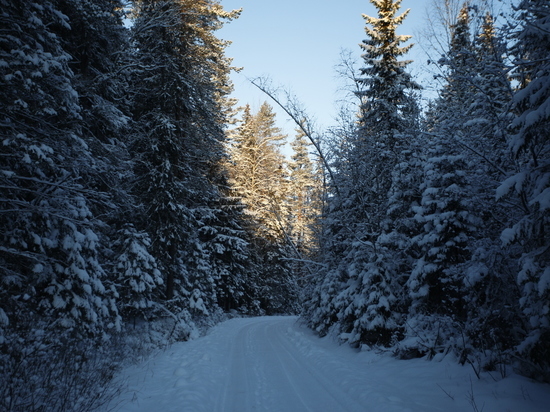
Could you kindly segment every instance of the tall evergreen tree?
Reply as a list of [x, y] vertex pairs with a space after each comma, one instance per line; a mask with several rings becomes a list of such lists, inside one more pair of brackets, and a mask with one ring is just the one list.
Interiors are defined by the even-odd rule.
[[137, 176], [134, 193], [143, 205], [143, 219], [141, 223], [151, 238], [153, 250], [164, 278], [165, 297], [175, 312], [191, 310], [205, 315], [216, 307], [215, 278], [209, 275], [211, 262], [198, 230], [214, 211], [210, 209], [221, 197], [217, 185], [222, 183], [221, 161], [224, 155], [223, 104], [229, 82], [230, 60], [224, 56], [225, 43], [215, 37], [215, 31], [221, 27], [223, 21], [236, 17], [238, 12], [225, 12], [216, 1], [167, 0], [163, 1], [136, 1], [133, 41], [136, 52], [135, 63], [140, 68], [134, 75], [133, 114], [138, 126], [132, 151], [136, 166], [135, 171]]
[[[79, 44], [70, 34], [73, 22], [67, 15], [74, 10], [61, 1], [1, 1], [0, 25], [0, 138], [3, 143], [0, 158], [0, 227], [0, 338], [3, 350], [0, 355], [0, 410], [75, 410], [94, 407], [100, 385], [105, 384], [111, 376], [103, 366], [114, 361], [103, 347], [108, 347], [108, 338], [121, 328], [116, 299], [118, 295], [104, 261], [101, 235], [103, 224], [98, 218], [97, 205], [105, 201], [104, 191], [96, 185], [90, 185], [90, 175], [103, 173], [89, 139], [90, 133], [86, 109], [79, 97], [80, 74], [74, 66], [73, 52]], [[106, 19], [104, 26], [116, 31], [116, 19]], [[94, 24], [89, 21], [80, 27], [84, 32]], [[103, 361], [96, 361], [99, 352]]]
[[234, 143], [232, 149], [230, 174], [232, 186], [248, 207], [247, 211], [251, 214], [258, 225], [257, 231], [258, 235], [272, 240], [283, 239], [284, 235], [286, 214], [283, 209], [286, 193], [286, 183], [283, 158], [279, 148], [287, 137], [275, 125], [275, 114], [268, 104], [264, 103], [256, 114], [252, 115], [248, 104], [244, 109], [242, 123], [234, 136]]
[[[549, 236], [550, 178], [550, 141], [548, 131], [550, 127], [550, 6], [547, 1], [535, 0], [524, 0], [518, 5], [522, 26], [516, 37], [516, 43], [512, 51], [515, 58], [514, 77], [520, 85], [513, 98], [516, 116], [512, 123], [512, 137], [510, 141], [511, 150], [519, 165], [519, 170], [505, 180], [499, 188], [497, 194], [500, 198], [515, 195], [522, 212], [511, 226], [503, 231], [501, 238], [506, 245], [519, 244], [522, 252], [517, 282], [520, 288], [520, 306], [526, 319], [525, 327], [528, 332], [518, 349], [521, 355], [528, 360], [524, 365], [531, 373], [548, 375], [550, 352], [550, 273], [548, 255], [550, 240]], [[529, 365], [536, 365], [538, 370]]]
[[[4, 31], [2, 38], [2, 125], [3, 152], [0, 158], [2, 165], [2, 226], [1, 247], [2, 287], [4, 312], [12, 313], [7, 317], [23, 315], [32, 318], [19, 321], [13, 318], [11, 324], [29, 322], [38, 311], [65, 327], [97, 332], [104, 320], [108, 322], [118, 315], [113, 303], [114, 293], [104, 286], [105, 274], [99, 260], [97, 226], [90, 208], [90, 202], [93, 192], [82, 185], [82, 175], [92, 170], [91, 154], [83, 139], [79, 123], [81, 119], [81, 108], [72, 84], [73, 74], [68, 65], [70, 57], [63, 49], [60, 39], [51, 29], [60, 26], [69, 27], [69, 21], [50, 1], [41, 6], [34, 3], [5, 1], [2, 15]], [[19, 296], [28, 296], [23, 301]]]
[[415, 102], [411, 92], [419, 88], [405, 69], [410, 62], [399, 60], [413, 45], [401, 46], [411, 37], [396, 34], [396, 29], [404, 20], [409, 11], [397, 15], [401, 1], [383, 0], [370, 0], [378, 11], [378, 17], [364, 16], [367, 23], [366, 32], [369, 38], [362, 43], [365, 66], [361, 71], [362, 77], [358, 80], [364, 87], [356, 93], [360, 99], [359, 124], [355, 132], [345, 137], [338, 173], [339, 194], [332, 199], [323, 235], [331, 239], [325, 243], [328, 248], [325, 261], [327, 268], [311, 298], [308, 309], [311, 325], [323, 334], [331, 324], [336, 322], [345, 339], [355, 344], [360, 343], [387, 345], [400, 336], [402, 309], [397, 309], [398, 300], [394, 292], [399, 289], [398, 264], [391, 254], [391, 246], [387, 242], [385, 223], [394, 168], [410, 153], [410, 132], [419, 121], [413, 117]]
[[[510, 353], [518, 341], [519, 335], [516, 329], [511, 334], [508, 325], [520, 323], [517, 303], [517, 289], [512, 275], [516, 264], [516, 253], [510, 248], [503, 248], [499, 238], [503, 227], [517, 214], [512, 206], [496, 202], [495, 191], [501, 180], [513, 164], [508, 148], [509, 134], [507, 127], [510, 120], [511, 85], [508, 76], [508, 68], [503, 59], [507, 52], [502, 31], [496, 27], [491, 12], [476, 16], [482, 22], [472, 42], [476, 64], [471, 77], [465, 80], [473, 87], [464, 116], [460, 122], [463, 126], [456, 136], [462, 146], [465, 158], [469, 160], [468, 172], [471, 189], [468, 195], [471, 199], [471, 208], [483, 222], [470, 242], [471, 258], [466, 271], [464, 282], [467, 306], [467, 317], [466, 334], [475, 349], [491, 349], [502, 358]], [[502, 307], [510, 308], [503, 312]]]
[[[510, 260], [497, 242], [497, 235], [510, 210], [495, 203], [494, 192], [498, 181], [502, 176], [505, 159], [507, 104], [510, 88], [502, 58], [504, 50], [495, 30], [490, 13], [484, 16], [481, 32], [475, 35], [470, 27], [476, 9], [464, 4], [458, 14], [456, 22], [450, 26], [451, 39], [448, 50], [440, 61], [445, 82], [433, 110], [429, 114], [425, 133], [428, 151], [424, 167], [421, 203], [416, 209], [420, 232], [413, 239], [413, 246], [419, 254], [407, 284], [411, 300], [409, 334], [421, 336], [421, 353], [454, 345], [504, 349], [503, 326], [516, 317], [514, 311], [500, 312], [497, 308], [511, 304], [514, 293], [508, 278]], [[498, 295], [492, 292], [498, 288], [502, 291]], [[461, 343], [456, 342], [460, 333]]]
[[[472, 73], [476, 66], [470, 32], [470, 17], [468, 5], [464, 4], [455, 23], [451, 28], [451, 39], [449, 50], [440, 63], [448, 68], [447, 81], [441, 92], [430, 131], [427, 157], [425, 162], [421, 186], [422, 196], [416, 211], [416, 218], [422, 230], [413, 239], [413, 245], [418, 251], [419, 256], [412, 269], [407, 285], [411, 302], [410, 312], [409, 333], [422, 335], [424, 340], [437, 336], [430, 328], [441, 328], [440, 323], [456, 326], [456, 322], [464, 323], [464, 291], [462, 274], [471, 256], [469, 246], [480, 220], [472, 214], [472, 193], [469, 178], [468, 158], [461, 147], [455, 143], [467, 119], [467, 112], [473, 92]], [[431, 349], [444, 342], [421, 343]], [[439, 340], [450, 338], [442, 335]]]
[[290, 143], [293, 150], [291, 158], [288, 164], [289, 172], [288, 195], [288, 235], [296, 260], [293, 261], [292, 268], [293, 273], [303, 285], [309, 285], [308, 281], [315, 269], [312, 265], [311, 260], [318, 258], [319, 246], [319, 222], [321, 217], [323, 201], [323, 171], [321, 161], [313, 162], [308, 149], [312, 144], [306, 140], [305, 132], [298, 127], [294, 141]]
[[283, 313], [296, 310], [297, 289], [295, 277], [291, 270], [291, 265], [286, 259], [290, 257], [295, 258], [292, 248], [287, 241], [290, 234], [287, 220], [288, 192], [287, 172], [284, 164], [284, 160], [279, 148], [283, 143], [285, 138], [280, 129], [275, 126], [275, 114], [268, 104], [264, 102], [256, 114], [252, 114], [248, 105], [244, 109], [241, 124], [233, 134], [229, 168], [230, 184], [236, 196], [240, 198], [246, 207], [245, 211], [249, 217], [249, 224], [253, 231], [252, 244], [261, 268], [261, 273], [258, 278], [258, 297], [264, 309], [271, 313]]
[[[128, 89], [127, 70], [130, 46], [127, 29], [123, 25], [123, 3], [118, 0], [58, 0], [59, 10], [69, 18], [70, 27], [57, 26], [56, 31], [62, 41], [63, 47], [71, 57], [69, 66], [73, 74], [72, 82], [78, 95], [82, 118], [80, 124], [82, 136], [92, 155], [92, 170], [85, 172], [86, 185], [102, 195], [92, 203], [94, 214], [101, 215], [109, 226], [103, 229], [116, 231], [121, 229], [120, 220], [129, 220], [129, 216], [122, 217], [132, 206], [124, 180], [129, 179], [131, 172], [127, 147], [131, 126], [128, 100], [126, 93]], [[106, 233], [100, 241], [110, 237], [111, 233]]]
[[[364, 52], [363, 59], [366, 65], [361, 70], [362, 76], [359, 80], [363, 87], [357, 94], [361, 101], [359, 123], [360, 127], [355, 145], [354, 154], [360, 158], [355, 162], [363, 179], [368, 176], [370, 194], [364, 200], [364, 207], [384, 206], [391, 179], [391, 170], [398, 160], [400, 151], [407, 147], [407, 140], [404, 135], [412, 126], [410, 117], [404, 114], [411, 112], [411, 107], [415, 105], [415, 100], [410, 91], [421, 88], [412, 79], [406, 68], [412, 61], [398, 59], [407, 53], [413, 45], [401, 46], [411, 38], [411, 35], [397, 35], [396, 30], [408, 14], [408, 10], [397, 16], [402, 1], [384, 0], [370, 0], [378, 11], [378, 17], [364, 15], [367, 25], [365, 29], [369, 38], [360, 45]], [[380, 210], [373, 210], [373, 218], [384, 215]], [[364, 159], [366, 152], [368, 157]]]

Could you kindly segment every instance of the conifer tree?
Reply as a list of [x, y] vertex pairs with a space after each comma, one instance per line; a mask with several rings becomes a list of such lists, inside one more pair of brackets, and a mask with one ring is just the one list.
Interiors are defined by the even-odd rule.
[[[409, 333], [422, 336], [423, 341], [421, 351], [426, 351], [426, 341], [431, 342], [432, 348], [456, 345], [499, 350], [511, 347], [512, 339], [503, 339], [505, 325], [517, 318], [514, 309], [505, 313], [495, 308], [511, 304], [515, 293], [509, 278], [511, 260], [501, 248], [497, 241], [502, 222], [508, 220], [511, 210], [495, 203], [494, 192], [504, 172], [506, 139], [505, 128], [510, 87], [502, 57], [504, 49], [498, 37], [490, 14], [485, 14], [480, 33], [472, 33], [471, 25], [473, 9], [464, 4], [455, 23], [450, 27], [451, 39], [448, 50], [440, 61], [446, 80], [433, 111], [429, 113], [425, 135], [428, 144], [422, 185], [422, 199], [416, 211], [421, 230], [413, 239], [413, 247], [420, 253], [407, 283], [411, 300]], [[456, 340], [459, 333], [462, 340], [459, 345]]]
[[410, 138], [418, 119], [410, 115], [416, 112], [413, 91], [419, 88], [405, 69], [410, 62], [399, 60], [413, 45], [402, 46], [411, 36], [396, 35], [396, 29], [404, 20], [409, 11], [397, 15], [401, 1], [383, 0], [370, 0], [378, 11], [378, 18], [365, 15], [367, 39], [361, 44], [365, 66], [361, 71], [360, 84], [364, 87], [356, 93], [360, 100], [358, 128], [342, 142], [342, 158], [338, 160], [337, 182], [340, 196], [333, 196], [325, 226], [324, 237], [328, 238], [326, 258], [327, 267], [310, 300], [312, 307], [308, 309], [312, 326], [322, 333], [333, 323], [337, 323], [342, 337], [354, 344], [361, 343], [387, 345], [399, 338], [402, 321], [402, 309], [397, 307], [399, 300], [395, 293], [402, 281], [397, 275], [399, 265], [392, 255], [393, 246], [387, 243], [386, 230], [394, 230], [385, 225], [394, 168], [410, 153]]
[[[2, 197], [0, 218], [3, 230], [0, 239], [3, 312], [30, 318], [9, 321], [13, 325], [18, 323], [33, 322], [34, 310], [40, 307], [46, 321], [56, 318], [59, 325], [86, 333], [101, 333], [102, 327], [112, 321], [118, 322], [118, 314], [113, 299], [116, 292], [105, 286], [105, 273], [100, 263], [96, 222], [91, 211], [90, 202], [93, 193], [81, 184], [83, 175], [92, 169], [91, 154], [83, 139], [79, 125], [81, 110], [72, 82], [73, 74], [68, 65], [70, 57], [64, 50], [59, 37], [51, 29], [57, 27], [70, 27], [67, 19], [50, 1], [40, 5], [30, 2], [16, 2], [6, 1], [2, 17], [6, 35], [2, 36], [2, 111], [3, 121], [1, 127], [3, 146], [2, 161]], [[28, 296], [20, 301], [16, 296]]]
[[[421, 200], [416, 208], [416, 218], [422, 230], [412, 239], [413, 245], [419, 252], [419, 259], [415, 262], [406, 285], [411, 299], [409, 328], [411, 334], [425, 334], [430, 340], [435, 334], [429, 328], [440, 328], [438, 317], [444, 318], [443, 322], [451, 325], [455, 321], [464, 322], [464, 290], [461, 275], [470, 257], [469, 245], [478, 220], [471, 213], [471, 196], [467, 159], [462, 148], [453, 143], [467, 119], [466, 112], [471, 101], [472, 90], [471, 75], [475, 67], [473, 48], [470, 37], [470, 17], [468, 7], [466, 3], [460, 11], [457, 21], [452, 27], [451, 41], [448, 53], [439, 63], [448, 66], [447, 82], [443, 88], [440, 99], [437, 103], [436, 118], [431, 121], [433, 125], [430, 131], [427, 158], [424, 165]], [[434, 347], [443, 342], [431, 342]]]
[[363, 87], [357, 94], [361, 101], [359, 123], [360, 127], [357, 138], [355, 154], [362, 157], [369, 152], [367, 161], [356, 161], [364, 164], [361, 174], [370, 170], [372, 198], [372, 203], [382, 206], [386, 200], [382, 198], [387, 192], [390, 183], [391, 169], [399, 158], [399, 153], [406, 145], [406, 140], [403, 135], [411, 126], [409, 116], [405, 116], [416, 102], [409, 92], [420, 88], [412, 79], [410, 74], [404, 69], [412, 62], [397, 60], [409, 51], [413, 45], [401, 46], [412, 36], [396, 34], [396, 29], [406, 18], [408, 10], [397, 16], [402, 1], [384, 0], [370, 0], [378, 10], [378, 18], [364, 15], [367, 25], [365, 29], [369, 38], [361, 44], [364, 54], [365, 67], [360, 70], [362, 76], [359, 80]]
[[535, 0], [524, 0], [519, 5], [520, 18], [523, 23], [516, 37], [516, 43], [512, 51], [515, 58], [514, 76], [520, 86], [514, 95], [513, 102], [516, 115], [512, 123], [512, 136], [510, 140], [510, 148], [519, 165], [519, 171], [505, 179], [497, 192], [499, 199], [515, 195], [522, 212], [511, 226], [502, 232], [501, 238], [505, 245], [519, 244], [522, 252], [517, 280], [520, 290], [520, 307], [526, 319], [525, 327], [527, 334], [518, 348], [520, 354], [528, 360], [523, 366], [529, 373], [548, 376], [550, 353], [550, 274], [548, 261], [549, 235], [550, 231], [549, 224], [550, 187], [549, 182], [550, 158], [550, 141], [548, 131], [550, 127], [550, 6], [547, 1]]
[[[0, 410], [76, 410], [80, 407], [94, 409], [99, 387], [112, 377], [103, 367], [112, 360], [107, 351], [109, 337], [120, 331], [121, 325], [114, 282], [103, 257], [102, 231], [103, 223], [98, 218], [97, 205], [106, 199], [100, 187], [90, 184], [89, 175], [103, 173], [88, 139], [90, 126], [84, 106], [79, 98], [80, 73], [74, 69], [73, 53], [77, 42], [68, 34], [73, 23], [67, 16], [64, 1], [19, 1], [1, 0], [0, 27], [0, 139], [3, 145], [0, 160], [0, 337], [3, 349], [0, 354]], [[107, 19], [105, 26], [117, 26], [112, 20]], [[100, 352], [102, 361], [96, 362]]]
[[[82, 1], [68, 0], [57, 0], [59, 10], [69, 18], [69, 26], [53, 26], [70, 58], [69, 66], [73, 74], [72, 81], [81, 108], [79, 126], [84, 141], [90, 152], [91, 168], [80, 168], [81, 182], [90, 190], [91, 212], [96, 216], [101, 216], [102, 224], [98, 226], [98, 244], [100, 262], [112, 275], [107, 282], [123, 287], [119, 301], [132, 300], [132, 304], [125, 302], [120, 304], [123, 314], [128, 314], [127, 308], [136, 306], [135, 302], [140, 300], [143, 311], [149, 310], [150, 295], [143, 288], [144, 296], [138, 297], [140, 287], [134, 288], [132, 297], [128, 294], [129, 278], [124, 281], [118, 277], [119, 271], [110, 269], [123, 265], [127, 274], [133, 266], [133, 285], [157, 284], [147, 279], [152, 268], [146, 268], [152, 256], [142, 256], [128, 250], [138, 248], [146, 254], [151, 245], [146, 236], [129, 223], [133, 218], [134, 200], [130, 194], [127, 182], [132, 180], [132, 169], [127, 146], [131, 132], [131, 116], [126, 93], [129, 87], [127, 72], [122, 69], [128, 65], [130, 53], [128, 30], [123, 26], [123, 4], [117, 0]], [[140, 280], [138, 274], [142, 274], [145, 278]], [[139, 239], [145, 239], [143, 244]]]
[[246, 207], [245, 211], [249, 218], [249, 226], [252, 230], [252, 245], [256, 255], [257, 261], [261, 268], [257, 282], [258, 299], [263, 309], [270, 313], [281, 313], [296, 311], [297, 288], [294, 274], [291, 271], [291, 264], [285, 259], [296, 256], [288, 242], [289, 230], [287, 218], [288, 194], [287, 172], [279, 148], [286, 137], [275, 125], [275, 114], [268, 104], [264, 103], [256, 114], [252, 114], [248, 105], [244, 109], [241, 124], [233, 134], [228, 168], [231, 186], [236, 196], [240, 198]]
[[217, 305], [224, 311], [236, 310], [246, 314], [261, 314], [261, 309], [259, 305], [259, 274], [260, 270], [255, 251], [252, 246], [253, 236], [244, 212], [244, 207], [239, 198], [230, 196], [231, 189], [227, 187], [224, 191], [229, 193], [225, 195], [216, 204], [211, 206], [214, 213], [205, 216], [199, 231], [199, 236], [209, 257], [210, 263], [209, 268], [211, 273], [204, 273], [204, 276], [211, 276], [215, 278], [216, 287], [215, 294]]
[[[505, 125], [510, 114], [510, 102], [512, 94], [512, 90], [508, 74], [508, 68], [504, 61], [504, 57], [507, 52], [504, 38], [497, 31], [492, 14], [487, 12], [483, 18], [482, 26], [473, 43], [477, 63], [476, 70], [479, 74], [474, 81], [475, 89], [473, 93], [473, 102], [468, 111], [472, 119], [467, 128], [467, 135], [480, 135], [482, 139], [473, 139], [467, 143], [477, 149], [490, 158], [498, 166], [504, 168], [509, 162], [509, 156], [507, 152], [508, 134]], [[493, 167], [489, 171], [493, 176], [500, 172]], [[473, 132], [470, 127], [476, 128]]]
[[142, 204], [144, 217], [141, 223], [151, 238], [155, 257], [164, 276], [165, 296], [172, 309], [186, 317], [185, 311], [190, 310], [204, 315], [215, 309], [215, 280], [211, 275], [211, 261], [199, 234], [200, 225], [215, 212], [208, 206], [216, 204], [221, 195], [215, 183], [222, 183], [221, 161], [224, 154], [223, 103], [229, 81], [230, 61], [223, 55], [226, 43], [216, 38], [214, 32], [221, 27], [223, 21], [236, 17], [239, 12], [225, 12], [216, 1], [197, 2], [184, 0], [156, 1], [145, 0], [136, 2], [136, 16], [133, 31], [136, 66], [140, 68], [134, 75], [133, 115], [138, 125], [136, 136], [131, 148], [135, 163], [136, 183], [133, 191]]
[[156, 260], [150, 253], [151, 248], [149, 236], [145, 233], [138, 233], [131, 223], [121, 230], [117, 240], [113, 244], [115, 251], [116, 261], [112, 267], [116, 277], [117, 290], [119, 294], [120, 310], [122, 314], [135, 321], [136, 317], [148, 319], [154, 311], [153, 305], [159, 301], [160, 289], [163, 283], [161, 272], [158, 270]]
[[248, 104], [244, 109], [242, 123], [234, 135], [234, 142], [231, 152], [231, 161], [230, 174], [232, 187], [247, 206], [247, 211], [251, 215], [258, 226], [257, 235], [273, 241], [284, 238], [285, 220], [286, 214], [282, 208], [285, 202], [286, 190], [286, 181], [282, 154], [278, 150], [286, 137], [275, 125], [275, 115], [272, 108], [265, 102], [256, 114], [252, 115]]
[[[507, 64], [503, 61], [507, 51], [502, 31], [496, 28], [492, 13], [477, 16], [482, 22], [472, 42], [475, 60], [472, 77], [467, 80], [473, 87], [461, 129], [462, 135], [456, 135], [464, 149], [466, 159], [470, 159], [468, 173], [471, 184], [471, 207], [483, 221], [470, 243], [471, 256], [464, 281], [467, 306], [467, 317], [466, 334], [475, 348], [480, 349], [492, 348], [501, 358], [511, 352], [519, 339], [517, 331], [511, 334], [507, 325], [519, 323], [519, 313], [517, 305], [517, 290], [513, 276], [516, 261], [515, 252], [508, 248], [502, 248], [500, 233], [504, 227], [517, 213], [511, 205], [499, 204], [495, 198], [495, 191], [513, 163], [508, 149], [509, 133], [508, 128], [512, 93]], [[507, 307], [507, 312], [497, 309]]]
[[405, 161], [411, 149], [414, 138], [416, 120], [414, 116], [416, 104], [413, 91], [420, 88], [412, 79], [405, 67], [411, 62], [398, 60], [407, 53], [413, 45], [402, 46], [411, 36], [397, 34], [396, 29], [408, 15], [408, 10], [398, 15], [401, 1], [370, 1], [378, 10], [378, 17], [364, 16], [367, 23], [366, 32], [369, 38], [362, 43], [365, 67], [361, 69], [363, 90], [357, 93], [361, 100], [359, 126], [351, 160], [359, 173], [356, 179], [358, 184], [351, 189], [352, 198], [360, 193], [360, 210], [363, 215], [360, 230], [352, 234], [355, 239], [347, 257], [352, 262], [349, 267], [350, 275], [344, 290], [352, 298], [344, 309], [343, 327], [349, 329], [353, 324], [351, 340], [371, 344], [388, 345], [400, 336], [402, 319], [399, 294], [401, 278], [397, 275], [402, 268], [393, 244], [397, 239], [388, 234], [395, 231], [395, 225], [388, 226], [386, 212], [391, 202], [391, 188], [402, 182], [394, 181], [394, 170]]
[[[123, 6], [121, 0], [58, 0], [59, 10], [69, 18], [70, 27], [54, 26], [64, 48], [71, 57], [69, 66], [73, 74], [72, 82], [77, 93], [80, 106], [82, 136], [92, 154], [93, 170], [82, 170], [88, 187], [93, 188], [101, 199], [92, 203], [94, 214], [101, 215], [108, 225], [104, 229], [108, 231], [112, 228], [114, 232], [101, 237], [101, 243], [122, 228], [120, 221], [129, 218], [120, 216], [130, 207], [131, 201], [123, 181], [128, 180], [131, 172], [127, 147], [131, 121], [127, 96], [128, 85], [126, 71], [122, 69], [127, 66], [130, 50], [128, 31], [123, 25]], [[108, 244], [102, 246], [109, 248]]]
[[312, 161], [308, 149], [312, 144], [306, 140], [306, 134], [298, 127], [294, 141], [290, 144], [294, 151], [288, 164], [289, 172], [288, 195], [288, 234], [294, 254], [296, 260], [293, 261], [292, 268], [294, 275], [301, 280], [304, 286], [310, 283], [302, 281], [310, 278], [315, 269], [311, 264], [311, 260], [318, 258], [320, 227], [318, 222], [321, 218], [323, 199], [323, 172], [321, 160], [316, 163]]

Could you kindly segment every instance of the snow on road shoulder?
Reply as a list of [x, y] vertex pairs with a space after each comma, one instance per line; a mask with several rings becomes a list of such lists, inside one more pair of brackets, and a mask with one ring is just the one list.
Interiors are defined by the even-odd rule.
[[399, 360], [387, 354], [378, 354], [373, 351], [357, 351], [346, 345], [340, 345], [331, 337], [319, 338], [306, 328], [295, 325], [289, 330], [297, 347], [327, 374], [332, 374], [341, 387], [350, 397], [359, 398], [366, 407], [365, 411], [416, 411], [420, 412], [435, 411], [473, 411], [496, 412], [516, 411], [529, 412], [544, 412], [550, 409], [550, 385], [537, 383], [510, 371], [506, 379], [501, 379], [499, 373], [483, 373], [479, 380], [470, 365], [461, 366], [451, 355], [439, 361], [429, 361], [425, 359]]
[[478, 380], [470, 366], [460, 366], [450, 356], [438, 362], [419, 359], [403, 361], [369, 351], [360, 352], [345, 345], [339, 345], [330, 337], [318, 338], [295, 317], [262, 317], [256, 318], [232, 319], [217, 326], [206, 336], [193, 341], [176, 344], [165, 351], [152, 357], [146, 363], [125, 369], [120, 377], [127, 381], [127, 391], [114, 403], [121, 412], [188, 411], [208, 411], [243, 412], [255, 410], [288, 412], [308, 410], [322, 412], [314, 401], [325, 398], [331, 409], [325, 412], [350, 411], [469, 411], [500, 412], [505, 411], [540, 412], [547, 411], [550, 404], [550, 386], [532, 382], [525, 378], [512, 374], [505, 379], [498, 379], [496, 375], [483, 374]]

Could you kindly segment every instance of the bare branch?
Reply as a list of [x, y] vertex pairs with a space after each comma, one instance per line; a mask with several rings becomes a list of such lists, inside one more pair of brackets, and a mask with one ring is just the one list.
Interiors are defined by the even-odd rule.
[[338, 187], [332, 170], [323, 152], [317, 139], [315, 139], [313, 130], [310, 122], [303, 109], [301, 109], [288, 91], [286, 92], [287, 104], [283, 104], [276, 94], [276, 91], [270, 88], [267, 79], [263, 78], [257, 78], [255, 79], [248, 79], [251, 83], [268, 96], [283, 110], [287, 113], [309, 140], [315, 148], [325, 167], [337, 192], [338, 196], [340, 196], [340, 192]]

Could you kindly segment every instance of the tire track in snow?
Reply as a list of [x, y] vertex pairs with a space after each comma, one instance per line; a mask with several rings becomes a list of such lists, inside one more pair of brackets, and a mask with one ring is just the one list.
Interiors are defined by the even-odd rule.
[[227, 412], [266, 411], [309, 411], [313, 412], [324, 411], [336, 412], [341, 411], [351, 412], [364, 411], [364, 408], [347, 398], [348, 395], [340, 391], [338, 385], [323, 375], [324, 372], [310, 365], [311, 360], [305, 357], [290, 338], [289, 331], [296, 318], [279, 318], [259, 319], [241, 328], [233, 340], [230, 352], [230, 369], [224, 390], [218, 401], [216, 410]]
[[254, 351], [251, 339], [251, 333], [254, 328], [259, 322], [256, 322], [248, 324], [239, 330], [232, 343], [229, 355], [230, 357], [230, 368], [223, 392], [223, 395], [219, 401], [216, 409], [223, 412], [244, 411], [255, 410], [254, 399], [250, 394], [255, 382], [250, 363], [251, 355]]
[[[295, 383], [297, 387], [301, 387], [301, 393], [313, 396], [309, 401], [314, 408], [310, 410], [317, 412], [321, 410], [356, 412], [364, 412], [364, 406], [360, 405], [349, 398], [349, 394], [342, 392], [339, 388], [338, 382], [331, 381], [321, 370], [315, 368], [315, 365], [299, 351], [295, 343], [289, 339], [289, 332], [291, 331], [288, 322], [282, 322], [276, 325], [279, 330], [275, 336], [281, 349], [283, 349], [285, 356], [285, 360], [281, 359], [281, 364], [284, 368], [295, 371], [289, 374], [289, 380]], [[308, 379], [300, 380], [300, 376]], [[282, 354], [279, 350], [280, 356], [282, 359]]]

